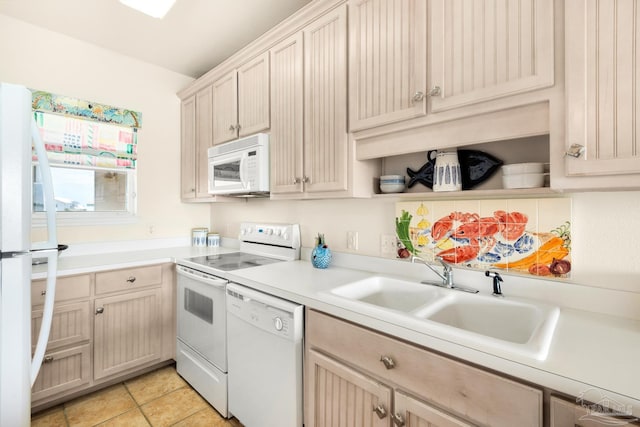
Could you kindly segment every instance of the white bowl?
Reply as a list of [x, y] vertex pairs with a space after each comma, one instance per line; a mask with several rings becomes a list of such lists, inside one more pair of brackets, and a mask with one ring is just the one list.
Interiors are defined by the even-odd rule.
[[385, 176], [380, 176], [380, 182], [391, 183], [396, 183], [400, 182], [404, 183], [405, 179], [404, 175], [383, 175]]
[[384, 183], [380, 182], [380, 188], [381, 192], [386, 193], [396, 193], [403, 192], [405, 188], [405, 186], [404, 182], [400, 183]]
[[520, 174], [503, 175], [502, 179], [504, 189], [510, 189], [533, 188], [543, 187], [545, 174], [541, 173], [526, 173]]
[[544, 163], [536, 163], [533, 162], [529, 163], [522, 163], [502, 165], [502, 169], [503, 175], [524, 174], [540, 174], [544, 172]]

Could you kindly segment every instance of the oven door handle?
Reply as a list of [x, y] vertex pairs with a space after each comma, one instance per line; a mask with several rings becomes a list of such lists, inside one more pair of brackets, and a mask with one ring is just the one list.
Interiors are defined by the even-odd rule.
[[228, 282], [227, 280], [218, 278], [214, 276], [206, 275], [195, 274], [184, 268], [177, 266], [177, 273], [188, 278], [205, 284], [224, 289]]

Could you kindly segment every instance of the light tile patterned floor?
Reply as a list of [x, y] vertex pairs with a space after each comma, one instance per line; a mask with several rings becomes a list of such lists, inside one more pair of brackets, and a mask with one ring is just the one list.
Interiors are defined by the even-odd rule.
[[176, 373], [174, 366], [168, 366], [133, 379], [70, 401], [36, 414], [32, 418], [32, 427], [91, 427], [95, 426], [106, 427], [167, 427], [171, 426], [182, 427], [243, 427], [236, 419], [225, 420], [197, 393]]

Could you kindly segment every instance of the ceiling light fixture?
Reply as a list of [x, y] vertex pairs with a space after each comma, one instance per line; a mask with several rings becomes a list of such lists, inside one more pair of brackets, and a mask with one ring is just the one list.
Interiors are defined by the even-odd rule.
[[127, 6], [137, 10], [152, 17], [162, 19], [171, 8], [175, 2], [175, 0], [120, 0], [121, 3]]

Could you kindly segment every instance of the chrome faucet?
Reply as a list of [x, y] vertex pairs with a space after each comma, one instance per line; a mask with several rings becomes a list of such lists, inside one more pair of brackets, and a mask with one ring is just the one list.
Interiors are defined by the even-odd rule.
[[454, 285], [453, 280], [453, 271], [450, 265], [444, 261], [441, 257], [433, 257], [443, 266], [443, 273], [438, 272], [434, 267], [421, 258], [414, 255], [411, 259], [411, 262], [414, 263], [417, 261], [421, 262], [442, 279], [442, 283], [436, 283], [428, 281], [423, 281], [420, 283], [439, 286], [471, 293], [478, 293], [478, 290], [470, 288]]

